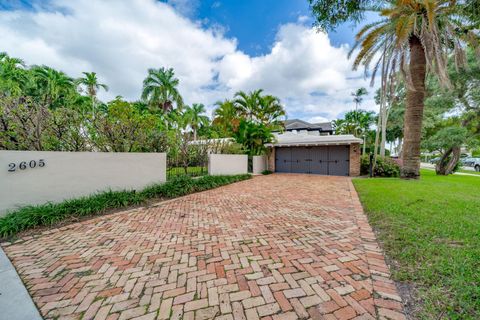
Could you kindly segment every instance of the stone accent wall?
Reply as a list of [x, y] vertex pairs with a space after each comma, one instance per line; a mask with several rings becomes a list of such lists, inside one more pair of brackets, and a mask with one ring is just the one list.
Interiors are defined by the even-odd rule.
[[355, 176], [359, 176], [360, 174], [360, 156], [361, 158], [360, 144], [351, 144], [350, 147], [350, 156], [349, 160], [350, 170], [350, 176], [354, 177]]
[[267, 170], [272, 171], [270, 172], [275, 172], [275, 148], [273, 147], [271, 148], [269, 148], [267, 152]]

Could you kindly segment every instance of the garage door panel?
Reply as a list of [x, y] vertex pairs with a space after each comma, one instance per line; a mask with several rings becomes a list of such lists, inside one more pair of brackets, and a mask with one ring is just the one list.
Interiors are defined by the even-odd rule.
[[294, 173], [309, 173], [310, 171], [309, 164], [309, 160], [308, 149], [304, 147], [294, 147], [296, 148], [291, 148], [292, 153], [291, 172]]
[[315, 174], [328, 175], [328, 147], [314, 147], [310, 148], [310, 173]]
[[288, 173], [291, 172], [291, 148], [276, 148], [275, 157], [275, 171], [280, 172]]
[[349, 146], [330, 146], [328, 154], [328, 174], [338, 176], [349, 176]]

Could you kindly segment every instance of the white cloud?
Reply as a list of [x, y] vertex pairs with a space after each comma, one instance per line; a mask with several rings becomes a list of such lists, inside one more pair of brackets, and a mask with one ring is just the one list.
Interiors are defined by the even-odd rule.
[[[236, 39], [225, 37], [221, 27], [206, 28], [200, 23], [187, 18], [190, 8], [186, 0], [170, 0], [168, 4], [152, 0], [117, 1], [53, 0], [48, 10], [26, 11], [0, 11], [0, 32], [2, 39], [0, 51], [6, 51], [9, 55], [22, 58], [29, 64], [45, 64], [62, 70], [75, 77], [80, 76], [82, 71], [95, 71], [103, 82], [107, 83], [111, 90], [100, 97], [107, 99], [120, 95], [132, 100], [138, 99], [141, 91], [141, 85], [149, 67], [173, 67], [181, 83], [180, 89], [187, 103], [200, 102], [210, 106], [216, 101], [229, 97], [238, 90], [248, 90], [263, 88], [266, 92], [280, 96], [286, 107], [290, 118], [299, 117], [306, 119], [332, 119], [352, 108], [350, 92], [361, 86], [367, 86], [368, 82], [361, 77], [361, 72], [351, 72], [351, 63], [347, 58], [348, 47], [334, 47], [325, 34], [317, 32], [299, 22], [295, 24], [287, 24], [280, 27], [270, 52], [262, 56], [252, 57], [238, 50]], [[370, 96], [364, 103], [365, 107], [374, 107]], [[58, 11], [51, 8], [63, 8]]]

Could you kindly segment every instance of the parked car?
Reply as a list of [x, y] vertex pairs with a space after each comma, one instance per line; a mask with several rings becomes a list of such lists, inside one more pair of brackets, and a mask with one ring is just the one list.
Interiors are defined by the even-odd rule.
[[480, 172], [480, 158], [471, 158], [474, 159], [472, 166], [474, 167], [475, 171]]
[[429, 162], [432, 164], [436, 164], [441, 158], [442, 157], [434, 157], [436, 158], [432, 158]]
[[475, 160], [475, 159], [471, 157], [468, 157], [460, 159], [460, 162], [462, 166], [472, 166]]

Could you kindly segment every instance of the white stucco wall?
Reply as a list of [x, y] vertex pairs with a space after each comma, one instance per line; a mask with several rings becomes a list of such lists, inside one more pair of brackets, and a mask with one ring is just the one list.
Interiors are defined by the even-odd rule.
[[252, 170], [253, 174], [260, 174], [267, 169], [267, 161], [266, 156], [253, 156], [252, 163], [253, 167]]
[[209, 156], [208, 171], [210, 175], [227, 175], [244, 174], [248, 173], [248, 155], [240, 155], [218, 154], [210, 154]]
[[[48, 202], [58, 202], [63, 200], [92, 194], [101, 191], [109, 190], [140, 189], [148, 185], [166, 181], [166, 153], [111, 153], [89, 152], [47, 152], [25, 151], [0, 151], [0, 216], [11, 210], [27, 205], [40, 204]], [[10, 172], [11, 168], [11, 163], [15, 164], [15, 171]], [[21, 162], [25, 162], [25, 168], [20, 170]], [[43, 159], [44, 166], [40, 165]]]

